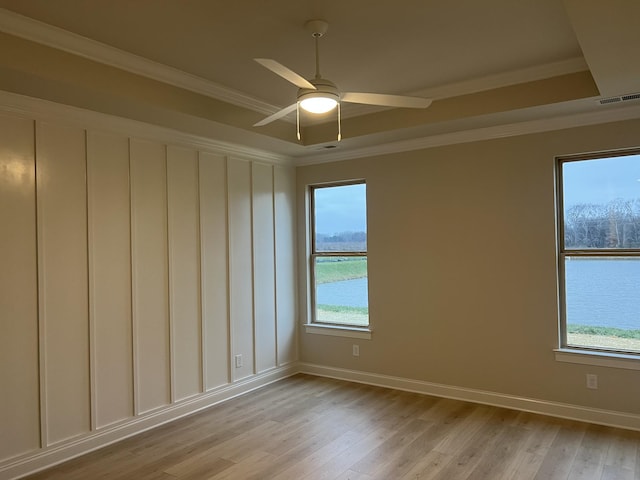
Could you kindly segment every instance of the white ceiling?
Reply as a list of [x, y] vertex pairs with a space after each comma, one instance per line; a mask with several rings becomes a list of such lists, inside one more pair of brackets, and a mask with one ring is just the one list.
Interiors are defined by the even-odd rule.
[[[638, 62], [640, 3], [634, 0], [608, 0], [606, 13], [601, 11], [604, 2], [596, 0], [361, 0], [235, 0], [0, 0], [0, 6], [12, 14], [18, 14], [197, 77], [222, 91], [229, 90], [249, 99], [243, 104], [263, 114], [295, 102], [296, 88], [254, 62], [255, 57], [273, 58], [309, 79], [314, 74], [313, 39], [304, 28], [305, 21], [316, 17], [329, 21], [329, 31], [321, 40], [321, 70], [343, 90], [431, 96], [437, 100], [589, 69], [602, 95], [616, 95], [640, 91], [640, 69]], [[425, 134], [416, 122], [405, 129], [398, 127], [397, 135], [379, 135], [387, 141]], [[345, 106], [345, 117], [375, 113], [374, 107]], [[351, 145], [358, 148], [376, 143], [371, 135], [355, 135]], [[567, 103], [567, 113], [575, 112], [575, 104]], [[345, 147], [350, 145], [347, 131]]]

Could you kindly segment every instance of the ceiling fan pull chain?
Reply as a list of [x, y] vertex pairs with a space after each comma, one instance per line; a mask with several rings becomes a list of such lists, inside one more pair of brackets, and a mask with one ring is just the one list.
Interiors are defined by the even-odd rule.
[[300, 117], [299, 106], [299, 102], [296, 102], [296, 118], [297, 134], [297, 138], [300, 142], [301, 139], [300, 126]]
[[338, 130], [337, 141], [340, 142], [341, 140], [341, 107], [340, 102], [338, 102], [337, 107], [338, 126]]

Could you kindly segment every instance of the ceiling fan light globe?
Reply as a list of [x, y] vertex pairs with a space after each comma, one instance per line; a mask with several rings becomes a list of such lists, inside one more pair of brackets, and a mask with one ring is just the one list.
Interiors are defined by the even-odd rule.
[[320, 114], [328, 112], [334, 109], [337, 105], [337, 101], [334, 97], [324, 96], [319, 95], [317, 96], [309, 96], [301, 100], [300, 103], [301, 108], [308, 112], [316, 114]]

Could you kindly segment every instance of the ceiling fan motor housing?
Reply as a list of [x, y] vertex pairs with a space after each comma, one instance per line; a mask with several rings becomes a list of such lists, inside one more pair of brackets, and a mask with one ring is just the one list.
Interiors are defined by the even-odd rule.
[[340, 98], [339, 90], [335, 84], [329, 80], [322, 78], [316, 78], [308, 80], [316, 87], [316, 89], [304, 88], [299, 88], [297, 96], [297, 101], [299, 102], [307, 98], [317, 97], [332, 98], [337, 102], [339, 102]]

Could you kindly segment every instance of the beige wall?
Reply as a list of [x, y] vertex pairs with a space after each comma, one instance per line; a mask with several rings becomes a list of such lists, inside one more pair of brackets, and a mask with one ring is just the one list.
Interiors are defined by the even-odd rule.
[[[300, 332], [301, 362], [367, 372], [503, 394], [623, 412], [640, 413], [640, 371], [556, 362], [553, 351], [558, 345], [558, 329], [554, 199], [554, 155], [637, 146], [640, 120], [443, 147], [405, 153], [297, 168], [300, 289], [300, 310], [303, 322], [306, 315], [305, 286], [305, 221], [304, 198], [307, 185], [320, 182], [365, 178], [367, 185], [370, 322], [373, 330], [372, 340], [359, 340]], [[585, 373], [599, 374], [600, 389], [585, 389]], [[351, 356], [351, 344], [360, 344], [360, 357]]]
[[[64, 452], [49, 461], [42, 456], [70, 445], [76, 454], [100, 444], [86, 439], [110, 431], [112, 440], [167, 419], [162, 412], [186, 413], [216, 400], [217, 391], [233, 392], [232, 385], [268, 374], [296, 360], [294, 267], [291, 252], [295, 234], [294, 223], [295, 169], [251, 159], [235, 158], [199, 146], [177, 145], [159, 138], [137, 138], [135, 134], [115, 133], [49, 116], [46, 121], [0, 111], [0, 409], [0, 479], [12, 466], [12, 459], [44, 458], [41, 464], [66, 458]], [[243, 367], [235, 369], [234, 355], [243, 355]], [[119, 119], [110, 119], [118, 132]]]

